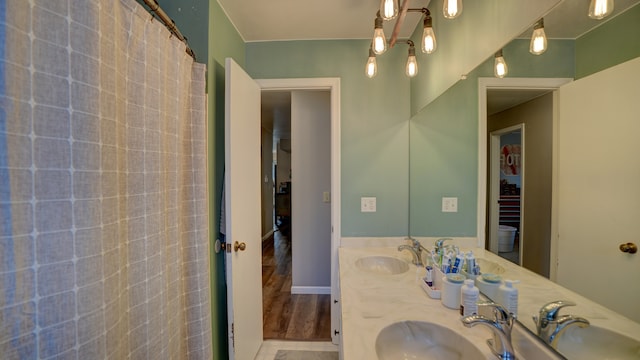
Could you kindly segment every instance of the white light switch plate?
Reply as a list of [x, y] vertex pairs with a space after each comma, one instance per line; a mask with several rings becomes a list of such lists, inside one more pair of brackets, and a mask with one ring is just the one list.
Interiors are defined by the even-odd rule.
[[361, 212], [376, 212], [376, 197], [361, 197]]
[[457, 197], [443, 197], [442, 200], [442, 212], [457, 212], [458, 205], [457, 202]]
[[323, 202], [326, 203], [330, 203], [330, 193], [329, 191], [325, 191], [324, 193], [323, 191]]

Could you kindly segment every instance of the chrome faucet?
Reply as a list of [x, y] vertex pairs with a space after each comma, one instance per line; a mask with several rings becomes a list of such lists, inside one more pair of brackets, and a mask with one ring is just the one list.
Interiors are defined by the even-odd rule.
[[493, 308], [494, 321], [482, 315], [473, 315], [462, 317], [461, 320], [465, 327], [472, 327], [479, 324], [487, 326], [492, 330], [493, 338], [486, 340], [494, 355], [503, 360], [515, 360], [515, 354], [511, 340], [511, 333], [513, 326], [515, 316], [499, 304], [491, 302], [479, 303], [479, 307], [489, 307]]
[[417, 266], [423, 266], [422, 257], [422, 250], [428, 250], [422, 246], [420, 242], [408, 236], [405, 240], [411, 241], [411, 245], [402, 245], [398, 246], [398, 251], [409, 250], [413, 256], [413, 260], [412, 263]]
[[450, 238], [439, 238], [435, 243], [435, 249], [437, 254], [441, 254], [443, 249], [444, 249], [444, 242], [448, 240], [453, 240]]
[[546, 303], [540, 310], [539, 316], [533, 316], [533, 319], [536, 324], [537, 333], [540, 338], [555, 349], [559, 338], [564, 331], [569, 327], [574, 325], [583, 328], [587, 327], [590, 325], [589, 321], [583, 318], [572, 315], [558, 315], [559, 310], [566, 306], [575, 306], [576, 304], [570, 301], [562, 300]]

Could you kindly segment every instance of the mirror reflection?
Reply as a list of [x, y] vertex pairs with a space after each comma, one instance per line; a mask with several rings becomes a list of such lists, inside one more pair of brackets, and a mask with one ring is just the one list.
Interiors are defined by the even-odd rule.
[[[640, 270], [640, 256], [631, 254], [632, 244], [639, 245], [637, 218], [640, 213], [640, 176], [635, 156], [640, 150], [634, 137], [639, 131], [636, 80], [640, 66], [638, 48], [640, 1], [616, 1], [613, 15], [599, 22], [586, 17], [588, 2], [566, 0], [543, 19], [549, 48], [541, 55], [535, 56], [528, 52], [533, 27], [502, 49], [510, 72], [501, 84], [493, 75], [493, 56], [428, 106], [431, 117], [415, 116], [410, 123], [410, 235], [415, 236], [444, 236], [471, 237], [477, 234], [491, 252], [551, 280], [636, 322], [640, 321], [640, 285], [630, 278]], [[448, 217], [424, 204], [453, 196], [459, 196], [459, 213]], [[460, 118], [474, 116], [476, 98], [480, 109], [478, 144], [468, 144], [470, 136]], [[610, 335], [596, 325], [581, 334], [570, 325], [565, 334], [576, 341], [606, 337]], [[536, 312], [552, 301], [573, 299], [540, 298], [534, 289], [522, 285], [521, 296], [537, 300]], [[567, 340], [554, 344], [570, 358], [583, 358]], [[478, 194], [469, 193], [465, 186], [478, 171]], [[539, 332], [536, 322], [522, 319], [531, 332]], [[468, 220], [475, 209], [479, 225], [476, 230]], [[477, 194], [478, 209], [464, 202], [473, 202]], [[484, 86], [477, 87], [483, 78], [491, 78]], [[477, 159], [464, 156], [466, 152], [479, 155]], [[577, 330], [583, 322], [571, 319]], [[572, 310], [565, 309], [557, 314], [573, 314]]]

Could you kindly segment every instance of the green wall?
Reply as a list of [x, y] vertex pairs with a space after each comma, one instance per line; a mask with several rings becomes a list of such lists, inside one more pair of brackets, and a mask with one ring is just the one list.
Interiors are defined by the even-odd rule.
[[640, 56], [640, 3], [624, 13], [607, 22], [590, 32], [580, 37], [576, 41], [576, 79], [584, 77], [613, 66]]
[[[292, 41], [247, 43], [246, 69], [253, 78], [284, 78], [339, 77], [341, 82], [341, 232], [344, 237], [365, 237], [406, 236], [408, 229], [408, 141], [409, 97], [409, 80], [404, 74], [404, 63], [406, 59], [406, 49], [394, 48], [378, 59], [378, 75], [371, 80], [364, 75], [365, 64], [368, 57], [369, 40], [334, 40], [330, 41]], [[377, 213], [360, 213], [360, 199], [364, 196], [377, 196]]]

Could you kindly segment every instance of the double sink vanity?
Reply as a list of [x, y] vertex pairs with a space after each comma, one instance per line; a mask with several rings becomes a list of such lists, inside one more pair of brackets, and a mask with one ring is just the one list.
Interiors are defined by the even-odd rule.
[[[341, 360], [358, 359], [497, 359], [487, 340], [500, 342], [498, 332], [508, 333], [506, 339], [510, 336], [510, 343], [497, 348], [508, 348], [517, 359], [640, 359], [640, 325], [551, 281], [480, 248], [459, 247], [464, 251], [473, 251], [483, 272], [493, 271], [505, 279], [518, 280], [519, 295], [517, 321], [511, 326], [492, 326], [501, 313], [490, 306], [480, 306], [479, 312], [489, 326], [464, 326], [459, 310], [444, 307], [440, 300], [427, 295], [421, 284], [425, 271], [424, 266], [413, 265], [415, 259], [410, 251], [400, 251], [396, 246], [368, 247], [340, 247], [339, 252], [340, 298], [341, 308]], [[541, 315], [541, 307], [553, 302], [543, 314], [560, 330], [552, 337], [554, 331], [546, 331], [547, 342], [553, 342], [553, 348], [538, 336], [539, 324], [532, 317]], [[576, 322], [575, 318], [588, 320], [589, 326]], [[606, 292], [606, 284], [593, 284], [601, 287]], [[423, 251], [423, 261], [427, 258]], [[504, 318], [502, 322], [513, 320]]]

